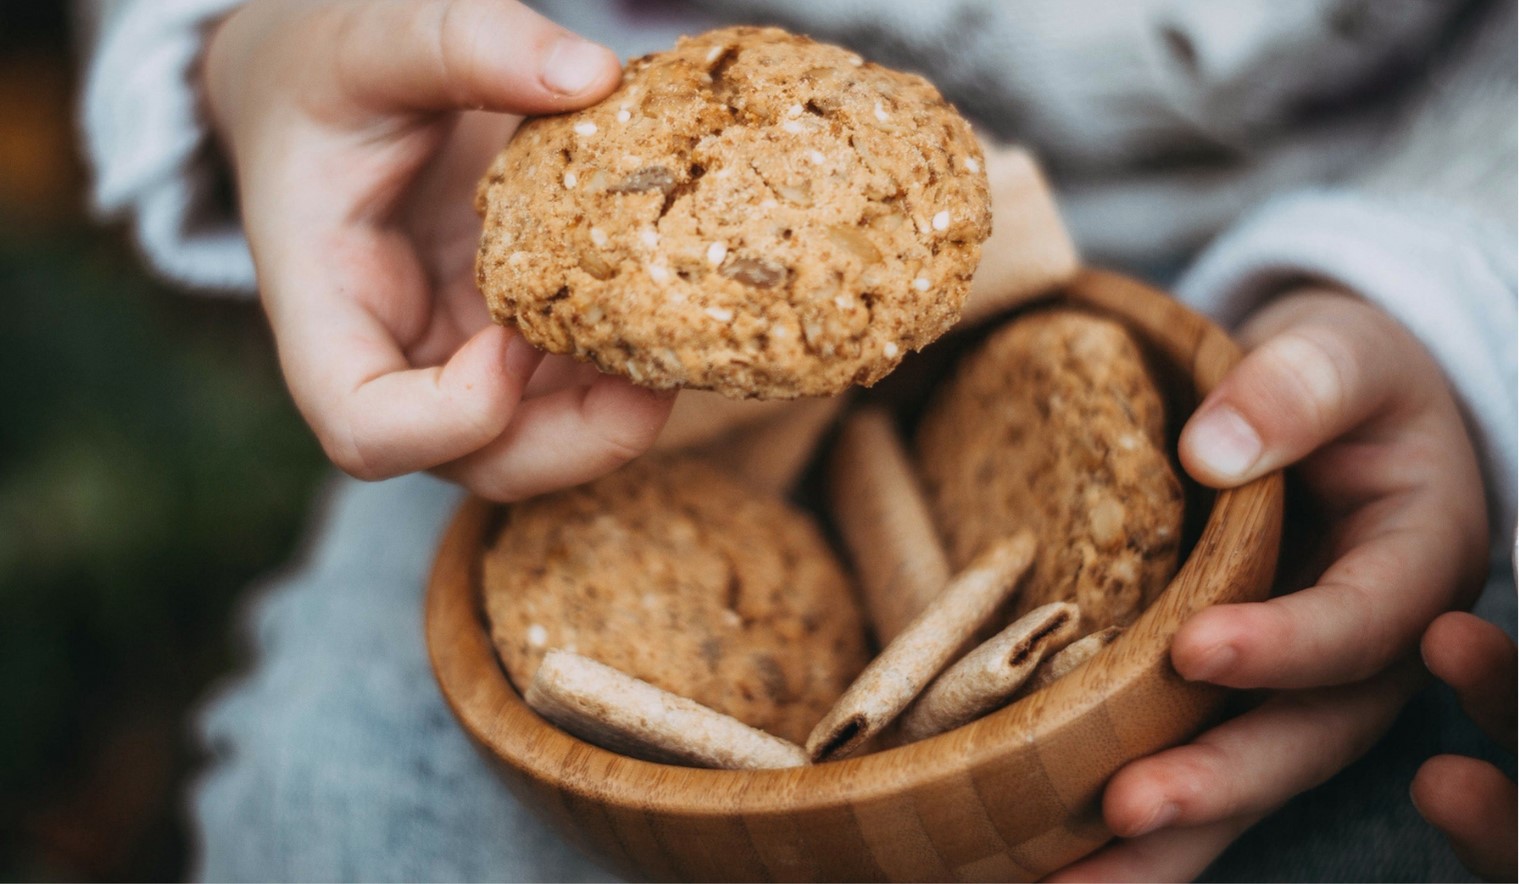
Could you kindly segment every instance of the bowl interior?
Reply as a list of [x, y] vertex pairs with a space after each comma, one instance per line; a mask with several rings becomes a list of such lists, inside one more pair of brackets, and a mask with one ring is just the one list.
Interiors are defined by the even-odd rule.
[[[1273, 573], [1281, 524], [1282, 480], [1275, 474], [1238, 489], [1203, 496], [1193, 544], [1170, 584], [1121, 638], [1062, 680], [974, 723], [934, 738], [850, 759], [790, 770], [743, 772], [672, 767], [628, 758], [580, 741], [542, 720], [524, 704], [498, 663], [480, 610], [477, 562], [492, 508], [479, 499], [465, 502], [442, 541], [427, 595], [427, 638], [440, 688], [468, 733], [501, 765], [507, 783], [593, 854], [634, 877], [709, 879], [1035, 878], [1094, 849], [1110, 837], [1097, 812], [1101, 786], [1124, 763], [1189, 738], [1216, 712], [1222, 691], [1181, 681], [1168, 664], [1169, 640], [1186, 617], [1211, 604], [1265, 597]], [[1215, 326], [1154, 289], [1115, 274], [1086, 270], [1060, 297], [1120, 318], [1141, 339], [1173, 393], [1173, 424], [1240, 358], [1236, 346]]]

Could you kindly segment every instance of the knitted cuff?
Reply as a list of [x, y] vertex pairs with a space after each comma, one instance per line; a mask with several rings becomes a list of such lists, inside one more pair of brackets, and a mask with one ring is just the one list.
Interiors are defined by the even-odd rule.
[[129, 220], [137, 242], [150, 264], [164, 275], [189, 286], [226, 294], [246, 294], [254, 290], [255, 276], [251, 258], [232, 206], [217, 192], [223, 165], [213, 146], [196, 74], [207, 27], [237, 6], [241, 0], [133, 0], [114, 10], [86, 73], [80, 122], [87, 159], [93, 169], [93, 210], [103, 218]]

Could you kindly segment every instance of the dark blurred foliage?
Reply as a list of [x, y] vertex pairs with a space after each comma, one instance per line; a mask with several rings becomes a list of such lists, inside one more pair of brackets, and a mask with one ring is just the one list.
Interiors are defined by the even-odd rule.
[[197, 762], [187, 723], [192, 705], [237, 664], [235, 613], [250, 584], [291, 556], [323, 469], [321, 456], [281, 387], [266, 326], [255, 303], [196, 297], [150, 279], [120, 229], [100, 227], [83, 217], [82, 173], [73, 145], [73, 73], [65, 4], [5, 2], [0, 8], [0, 392], [0, 732], [0, 879], [172, 880], [183, 876], [189, 847], [182, 812], [184, 790]]

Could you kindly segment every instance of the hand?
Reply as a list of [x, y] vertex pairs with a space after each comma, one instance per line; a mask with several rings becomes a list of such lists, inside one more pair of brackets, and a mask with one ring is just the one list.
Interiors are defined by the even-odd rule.
[[564, 111], [591, 104], [615, 88], [620, 67], [610, 51], [573, 35], [512, 0], [253, 0], [223, 22], [210, 40], [203, 72], [212, 117], [234, 166], [244, 222], [285, 377], [296, 403], [334, 463], [355, 476], [372, 480], [428, 468], [490, 498], [509, 500], [593, 479], [649, 448], [669, 412], [670, 399], [560, 357], [543, 357], [513, 332], [491, 324], [472, 273], [481, 224], [473, 211], [474, 184], [526, 114]]
[[[1264, 703], [1180, 746], [1131, 763], [1116, 774], [1104, 792], [1104, 819], [1121, 840], [1055, 875], [1057, 880], [1182, 880], [1196, 876], [1244, 830], [1295, 795], [1325, 781], [1369, 749], [1424, 680], [1412, 653], [1423, 630], [1440, 612], [1470, 603], [1486, 566], [1487, 521], [1476, 458], [1455, 403], [1435, 362], [1404, 327], [1351, 295], [1311, 288], [1277, 298], [1240, 330], [1248, 355], [1201, 404], [1180, 435], [1180, 459], [1191, 476], [1212, 487], [1229, 488], [1291, 465], [1328, 522], [1318, 552], [1328, 564], [1309, 573], [1305, 588], [1258, 603], [1227, 605], [1200, 611], [1181, 627], [1172, 645], [1172, 663], [1183, 678], [1245, 689], [1273, 689]], [[1287, 548], [1283, 568], [1304, 551]]]
[[[1493, 881], [1514, 881], [1516, 876], [1516, 785], [1489, 762], [1446, 754], [1427, 761], [1416, 775], [1410, 794], [1421, 814], [1448, 837], [1456, 854], [1472, 872]], [[1455, 612], [1440, 616], [1425, 633], [1421, 645], [1427, 668], [1456, 691], [1464, 709], [1486, 734], [1512, 753], [1515, 748], [1516, 647], [1501, 629], [1470, 614]]]

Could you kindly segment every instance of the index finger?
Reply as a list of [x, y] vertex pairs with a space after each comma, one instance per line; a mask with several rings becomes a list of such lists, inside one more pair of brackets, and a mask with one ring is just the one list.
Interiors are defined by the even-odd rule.
[[370, 241], [380, 235], [368, 229], [352, 229], [333, 236], [354, 241], [350, 247], [363, 257], [353, 262], [334, 261], [326, 250], [316, 257], [305, 249], [265, 277], [265, 294], [284, 372], [294, 400], [330, 458], [339, 468], [361, 479], [379, 479], [436, 466], [483, 447], [504, 432], [542, 355], [509, 330], [491, 325], [464, 341], [443, 365], [412, 367], [405, 355], [406, 339], [422, 335], [428, 322], [431, 302], [426, 282], [408, 248]]
[[1171, 660], [1182, 677], [1240, 688], [1300, 688], [1347, 683], [1371, 676], [1411, 649], [1426, 625], [1441, 612], [1456, 605], [1468, 587], [1465, 539], [1441, 519], [1444, 503], [1438, 490], [1427, 490], [1388, 497], [1352, 516], [1346, 547], [1313, 586], [1261, 602], [1222, 605], [1200, 611], [1184, 623], [1173, 640]]

